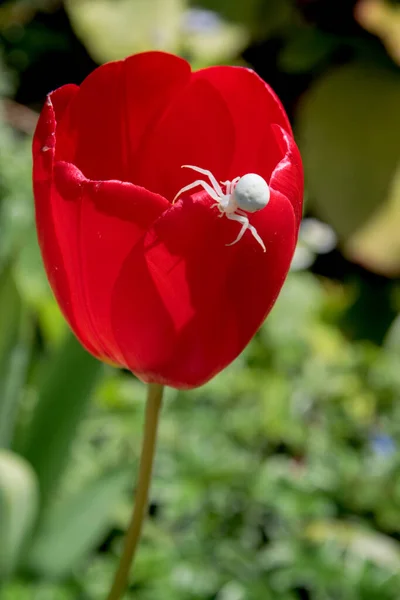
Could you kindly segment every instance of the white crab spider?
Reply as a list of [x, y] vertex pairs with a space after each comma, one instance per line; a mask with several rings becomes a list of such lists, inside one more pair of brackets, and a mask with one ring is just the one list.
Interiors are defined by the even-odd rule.
[[244, 211], [252, 213], [262, 209], [268, 204], [270, 197], [270, 190], [268, 185], [262, 177], [252, 172], [241, 177], [237, 177], [231, 181], [220, 182], [226, 188], [226, 194], [223, 193], [221, 186], [211, 172], [196, 166], [188, 165], [183, 165], [182, 168], [188, 168], [198, 172], [208, 177], [211, 183], [211, 185], [206, 181], [199, 179], [179, 190], [172, 202], [173, 203], [184, 192], [191, 190], [197, 186], [201, 186], [216, 202], [212, 207], [217, 206], [221, 213], [220, 217], [225, 215], [228, 219], [238, 221], [242, 226], [236, 239], [226, 246], [232, 246], [241, 240], [248, 228], [265, 253], [266, 248], [256, 229], [249, 222], [249, 220]]

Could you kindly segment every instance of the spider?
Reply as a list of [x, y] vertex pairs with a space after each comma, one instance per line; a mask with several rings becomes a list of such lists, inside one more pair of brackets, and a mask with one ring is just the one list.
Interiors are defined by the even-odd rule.
[[[182, 168], [188, 168], [208, 177], [212, 185], [206, 181], [199, 179], [179, 190], [172, 202], [173, 204], [179, 196], [184, 192], [191, 190], [197, 186], [201, 186], [216, 202], [211, 208], [218, 207], [221, 218], [225, 215], [228, 219], [238, 221], [242, 226], [236, 239], [232, 242], [226, 245], [231, 246], [240, 241], [248, 228], [255, 239], [260, 245], [265, 253], [266, 248], [256, 229], [249, 222], [246, 212], [252, 213], [262, 209], [267, 205], [270, 199], [270, 190], [268, 185], [262, 177], [254, 173], [250, 173], [232, 180], [218, 183], [214, 175], [209, 171], [193, 165], [182, 165]], [[225, 186], [226, 193], [224, 194], [222, 190], [221, 185]]]

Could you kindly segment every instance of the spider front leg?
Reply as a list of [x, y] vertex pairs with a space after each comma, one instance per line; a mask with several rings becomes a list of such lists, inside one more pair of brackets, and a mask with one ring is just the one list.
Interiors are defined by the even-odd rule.
[[181, 194], [194, 188], [200, 186], [219, 204], [220, 198], [215, 190], [206, 182], [202, 180], [196, 180], [196, 181], [181, 188], [172, 201], [172, 204], [174, 204], [176, 200]]
[[223, 196], [223, 193], [221, 188], [214, 175], [209, 170], [203, 169], [199, 167], [191, 165], [182, 165], [181, 168], [188, 168], [200, 173], [208, 177], [215, 191], [218, 195], [219, 196]]
[[231, 180], [223, 181], [219, 182], [226, 187], [226, 193], [227, 195], [231, 195], [233, 192], [235, 186], [238, 182], [240, 180], [240, 176], [239, 176], [230, 181]]
[[226, 213], [226, 216], [228, 219], [237, 221], [242, 224], [242, 228], [241, 228], [237, 237], [232, 243], [226, 244], [227, 246], [231, 246], [235, 244], [241, 240], [243, 236], [247, 229], [249, 229], [256, 240], [262, 248], [265, 253], [266, 249], [264, 244], [256, 229], [249, 223], [249, 219], [245, 216], [239, 215], [235, 213], [229, 213], [231, 214]]

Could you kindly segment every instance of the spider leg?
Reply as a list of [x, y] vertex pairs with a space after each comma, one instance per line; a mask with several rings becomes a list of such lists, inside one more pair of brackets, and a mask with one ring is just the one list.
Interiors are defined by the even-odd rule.
[[232, 194], [234, 190], [234, 188], [239, 181], [240, 180], [240, 176], [238, 176], [231, 181], [230, 192]]
[[260, 245], [262, 248], [264, 252], [266, 252], [266, 248], [263, 242], [263, 241], [255, 228], [255, 227], [249, 224], [248, 227], [250, 230], [253, 236]]
[[224, 186], [225, 186], [226, 190], [226, 195], [230, 195], [231, 193], [231, 183], [233, 183], [229, 180], [225, 181], [220, 181], [219, 183]]
[[240, 179], [240, 177], [238, 176], [231, 181], [229, 180], [225, 181], [221, 181], [220, 184], [226, 186], [226, 194], [229, 195], [233, 193], [234, 187], [238, 182]]
[[246, 217], [247, 217], [247, 214], [242, 209], [238, 209], [238, 207], [235, 212], [237, 212], [235, 213]]
[[228, 219], [237, 221], [242, 224], [242, 228], [241, 228], [237, 237], [232, 243], [226, 244], [227, 246], [231, 246], [235, 244], [240, 241], [247, 229], [249, 229], [256, 240], [262, 248], [265, 253], [266, 249], [264, 244], [256, 229], [250, 224], [248, 218], [245, 216], [239, 215], [235, 213], [226, 214]]
[[211, 183], [215, 191], [219, 196], [223, 196], [224, 195], [221, 188], [214, 175], [208, 170], [203, 169], [199, 167], [191, 165], [182, 165], [181, 169], [182, 168], [188, 168], [198, 172], [208, 177], [209, 177]]
[[176, 200], [181, 194], [194, 188], [200, 186], [210, 195], [212, 199], [216, 200], [219, 205], [220, 198], [215, 191], [208, 183], [201, 180], [197, 180], [191, 183], [184, 187], [177, 193], [171, 203], [174, 204]]
[[220, 214], [218, 215], [219, 219], [221, 216], [222, 218], [225, 213], [224, 209], [222, 208], [220, 203], [218, 202], [210, 206], [210, 208], [218, 207]]
[[244, 216], [238, 215], [234, 213], [228, 214], [227, 212], [226, 216], [228, 219], [237, 221], [242, 224], [242, 226], [236, 239], [232, 242], [228, 244], [225, 245], [227, 246], [231, 246], [235, 244], [240, 241], [244, 234], [246, 230], [249, 226], [249, 222], [248, 218]]

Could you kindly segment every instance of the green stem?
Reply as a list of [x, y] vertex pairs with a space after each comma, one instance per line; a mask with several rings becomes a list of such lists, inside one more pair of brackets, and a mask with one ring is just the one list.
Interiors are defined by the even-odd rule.
[[149, 489], [151, 480], [153, 461], [155, 452], [157, 429], [163, 393], [163, 386], [156, 384], [149, 384], [146, 408], [145, 426], [142, 447], [134, 508], [128, 530], [126, 536], [123, 551], [115, 577], [110, 591], [107, 600], [119, 600], [122, 596], [127, 586], [129, 574], [139, 540], [143, 522], [148, 502]]

